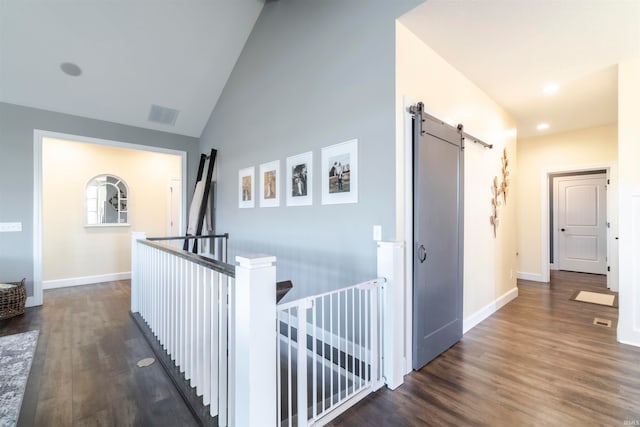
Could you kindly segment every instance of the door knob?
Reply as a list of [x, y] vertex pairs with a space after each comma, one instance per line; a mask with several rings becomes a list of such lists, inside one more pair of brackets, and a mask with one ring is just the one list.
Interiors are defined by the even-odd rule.
[[564, 232], [565, 230], [565, 228], [561, 228], [561, 231]]
[[425, 247], [422, 245], [420, 245], [419, 250], [419, 259], [422, 264], [426, 259], [427, 255], [427, 253]]

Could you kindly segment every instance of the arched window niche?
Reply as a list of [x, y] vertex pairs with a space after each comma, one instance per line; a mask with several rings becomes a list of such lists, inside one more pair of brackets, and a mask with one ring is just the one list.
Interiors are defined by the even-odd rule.
[[106, 174], [102, 174], [91, 179], [88, 183], [85, 190], [86, 210], [86, 226], [129, 226], [129, 219], [128, 205], [129, 190], [127, 185], [124, 180], [114, 175]]

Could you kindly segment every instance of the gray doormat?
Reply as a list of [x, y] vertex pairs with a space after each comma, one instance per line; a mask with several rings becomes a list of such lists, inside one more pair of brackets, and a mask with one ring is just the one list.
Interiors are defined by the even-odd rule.
[[34, 354], [36, 347], [38, 336], [38, 330], [0, 337], [0, 427], [12, 427], [16, 425], [20, 411], [21, 405]]

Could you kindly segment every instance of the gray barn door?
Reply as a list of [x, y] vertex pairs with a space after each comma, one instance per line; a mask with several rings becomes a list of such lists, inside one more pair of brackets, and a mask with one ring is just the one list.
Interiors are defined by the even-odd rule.
[[463, 270], [463, 161], [462, 138], [456, 129], [421, 113], [414, 116], [414, 280], [413, 303], [413, 369], [419, 369], [460, 340], [462, 334]]

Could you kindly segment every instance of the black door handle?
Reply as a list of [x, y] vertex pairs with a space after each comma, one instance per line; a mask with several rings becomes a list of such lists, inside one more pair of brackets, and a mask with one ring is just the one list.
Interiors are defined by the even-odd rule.
[[564, 232], [565, 230], [565, 228], [561, 228], [561, 231]]
[[425, 247], [422, 245], [420, 245], [419, 250], [419, 259], [422, 264], [426, 259], [427, 255]]

